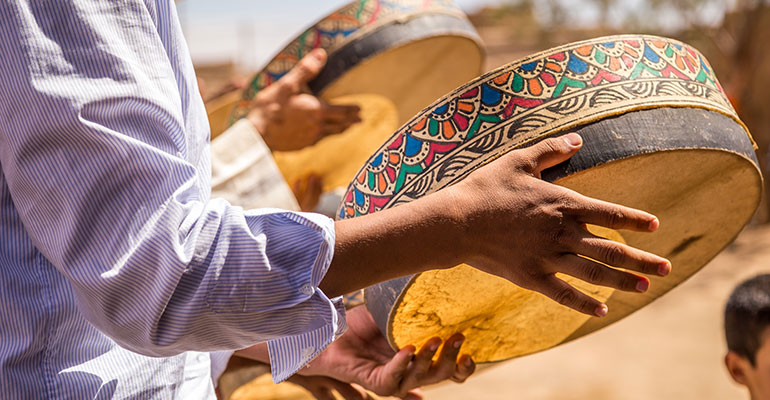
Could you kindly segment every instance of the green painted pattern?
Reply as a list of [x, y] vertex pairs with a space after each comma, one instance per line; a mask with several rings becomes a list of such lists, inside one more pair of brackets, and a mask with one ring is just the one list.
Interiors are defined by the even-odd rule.
[[565, 75], [561, 77], [561, 78], [554, 90], [552, 97], [555, 98], [561, 95], [564, 90], [568, 87], [570, 87], [582, 89], [586, 87], [586, 83], [582, 81], [574, 80]]

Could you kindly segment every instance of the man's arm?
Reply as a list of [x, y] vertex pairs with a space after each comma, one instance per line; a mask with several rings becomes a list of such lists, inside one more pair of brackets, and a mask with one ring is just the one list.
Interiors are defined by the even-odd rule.
[[173, 2], [126, 1], [119, 6], [103, 1], [12, 1], [0, 3], [0, 47], [5, 65], [0, 76], [0, 165], [15, 207], [25, 228], [40, 253], [41, 268], [54, 267], [71, 283], [79, 310], [92, 324], [124, 347], [146, 355], [163, 356], [190, 350], [236, 349], [269, 339], [285, 369], [275, 369], [287, 377], [324, 347], [344, 328], [344, 312], [317, 288], [331, 260], [334, 243], [333, 222], [324, 216], [271, 210], [248, 211], [208, 197], [208, 138], [204, 110], [196, 89], [193, 71], [176, 17]]
[[576, 133], [561, 137], [548, 139], [529, 148], [514, 151], [479, 169], [462, 182], [413, 202], [366, 216], [337, 222], [335, 258], [320, 287], [326, 293], [332, 296], [379, 282], [431, 269], [447, 268], [464, 263], [505, 278], [520, 286], [540, 292], [564, 305], [590, 315], [603, 316], [607, 311], [606, 306], [555, 277], [555, 272], [562, 272], [592, 283], [628, 291], [644, 292], [650, 281], [645, 277], [611, 268], [576, 255], [583, 255], [605, 264], [647, 274], [666, 275], [672, 266], [665, 259], [620, 243], [594, 236], [585, 229], [585, 224], [648, 232], [656, 230], [659, 224], [655, 217], [645, 212], [585, 197], [568, 189], [540, 180], [540, 171], [566, 160], [578, 151], [583, 142]]

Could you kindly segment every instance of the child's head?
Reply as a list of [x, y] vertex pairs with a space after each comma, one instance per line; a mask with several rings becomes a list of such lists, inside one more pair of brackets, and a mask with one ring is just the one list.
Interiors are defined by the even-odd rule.
[[747, 387], [753, 400], [770, 399], [770, 275], [760, 275], [744, 282], [735, 288], [726, 305], [724, 322], [728, 351], [725, 357], [725, 363], [730, 374], [735, 381]]

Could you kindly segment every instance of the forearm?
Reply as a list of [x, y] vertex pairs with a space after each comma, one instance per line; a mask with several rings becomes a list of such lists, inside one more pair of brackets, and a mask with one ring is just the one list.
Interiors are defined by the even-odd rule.
[[[71, 287], [79, 310], [91, 323], [125, 347], [140, 353], [163, 356], [189, 350], [210, 350], [245, 347], [260, 341], [326, 329], [325, 338], [331, 338], [340, 317], [330, 300], [316, 289], [330, 261], [334, 235], [331, 220], [322, 216], [285, 213], [275, 210], [246, 212], [221, 200], [209, 200], [209, 165], [204, 108], [196, 94], [191, 66], [174, 15], [174, 3], [129, 1], [117, 9], [103, 2], [55, 2], [37, 7], [11, 2], [0, 6], [0, 41], [8, 67], [0, 77], [0, 86], [7, 88], [0, 96], [0, 160], [3, 178], [25, 230], [43, 262], [56, 269]], [[62, 28], [49, 31], [44, 28], [54, 25]], [[160, 40], [162, 31], [172, 36]], [[67, 15], [67, 24], [58, 23]]]
[[328, 296], [333, 297], [388, 280], [429, 270], [452, 267], [462, 261], [462, 233], [465, 229], [464, 223], [456, 206], [455, 193], [451, 188], [430, 195], [420, 200], [376, 213], [335, 223], [336, 243], [332, 263], [320, 287]]

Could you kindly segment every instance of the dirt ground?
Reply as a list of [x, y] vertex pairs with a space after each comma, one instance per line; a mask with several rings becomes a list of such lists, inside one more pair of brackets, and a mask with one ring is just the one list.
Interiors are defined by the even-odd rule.
[[462, 385], [447, 384], [425, 389], [426, 399], [444, 400], [495, 399], [537, 400], [672, 399], [748, 399], [747, 392], [732, 382], [723, 365], [725, 347], [722, 329], [722, 314], [724, 303], [733, 287], [743, 280], [761, 273], [770, 273], [770, 227], [746, 228], [737, 240], [692, 278], [643, 309], [617, 323], [586, 337], [542, 353], [501, 363], [478, 373]]

